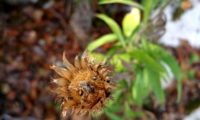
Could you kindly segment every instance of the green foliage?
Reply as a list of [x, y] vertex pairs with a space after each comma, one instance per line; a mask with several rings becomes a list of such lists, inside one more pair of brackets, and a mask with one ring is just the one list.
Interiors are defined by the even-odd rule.
[[122, 61], [129, 62], [130, 62], [130, 55], [126, 53], [122, 53], [124, 54], [116, 54], [112, 57], [111, 62], [111, 63], [115, 65], [115, 68], [116, 72], [121, 72], [125, 70], [123, 65], [122, 62]]
[[150, 12], [152, 11], [153, 7], [153, 3], [157, 1], [158, 0], [143, 0], [142, 3], [144, 7], [144, 22], [146, 23], [148, 21], [150, 14], [151, 16]]
[[[145, 29], [149, 21], [152, 10], [157, 7], [158, 3], [163, 3], [158, 0], [143, 0], [141, 6], [137, 3], [130, 0], [100, 0], [99, 4], [119, 3], [132, 6], [137, 6], [137, 8], [133, 8], [131, 12], [126, 14], [122, 21], [122, 27], [114, 20], [110, 17], [104, 14], [97, 14], [96, 16], [103, 21], [108, 25], [112, 32], [108, 34], [104, 35], [97, 39], [93, 42], [89, 44], [87, 49], [91, 52], [93, 51], [102, 45], [107, 43], [114, 42], [112, 48], [103, 57], [110, 58], [110, 62], [115, 66], [115, 70], [117, 74], [126, 73], [132, 73], [134, 70], [134, 74], [130, 75], [131, 80], [128, 80], [125, 78], [119, 82], [117, 87], [113, 94], [113, 99], [109, 100], [104, 110], [105, 114], [113, 120], [121, 120], [125, 119], [130, 120], [142, 114], [141, 112], [133, 109], [133, 106], [137, 105], [139, 107], [143, 105], [147, 102], [149, 96], [153, 93], [158, 103], [163, 104], [165, 101], [165, 92], [161, 84], [162, 80], [164, 80], [169, 73], [167, 70], [167, 66], [171, 70], [175, 77], [178, 82], [177, 87], [178, 95], [177, 100], [180, 100], [181, 94], [181, 71], [178, 64], [173, 56], [165, 50], [158, 45], [149, 41], [147, 36], [144, 37], [141, 33], [141, 29]], [[143, 20], [140, 19], [141, 15], [141, 10], [143, 10]], [[118, 115], [119, 112], [123, 112], [123, 115]], [[137, 35], [137, 42], [135, 41], [136, 37]], [[128, 68], [124, 65], [127, 64]]]
[[[195, 63], [199, 63], [198, 62], [200, 59], [197, 53], [192, 53], [190, 56], [189, 61], [190, 66], [191, 65]], [[185, 77], [189, 77], [187, 78], [194, 80], [195, 76], [195, 69], [190, 69], [183, 72], [186, 72], [185, 76], [186, 75]]]
[[109, 26], [112, 31], [117, 37], [119, 41], [120, 41], [122, 46], [125, 47], [125, 39], [123, 35], [119, 25], [111, 18], [103, 14], [97, 14], [97, 17], [101, 19]]
[[118, 3], [128, 5], [142, 9], [144, 8], [139, 4], [138, 3], [131, 0], [99, 0], [99, 4], [101, 5], [105, 4], [109, 4]]
[[190, 57], [190, 61], [189, 59], [190, 64], [195, 63], [193, 62], [198, 62], [199, 60], [199, 56], [196, 54], [192, 54]]
[[140, 23], [140, 13], [139, 9], [135, 8], [132, 8], [131, 12], [126, 14], [124, 18], [123, 17], [122, 25], [123, 31], [125, 36], [128, 37], [132, 35], [133, 31], [137, 28]]
[[107, 34], [102, 36], [89, 44], [87, 48], [89, 51], [92, 51], [104, 44], [110, 42], [115, 42], [113, 41], [117, 40], [117, 38], [116, 34], [114, 34], [110, 33], [112, 34]]

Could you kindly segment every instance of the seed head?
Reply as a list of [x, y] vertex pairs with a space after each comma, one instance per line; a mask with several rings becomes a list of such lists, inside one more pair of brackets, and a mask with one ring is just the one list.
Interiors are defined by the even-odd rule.
[[63, 61], [64, 67], [61, 67], [53, 65], [51, 67], [58, 75], [60, 77], [52, 79], [54, 80], [51, 82], [57, 86], [51, 91], [56, 94], [58, 99], [62, 101], [61, 105], [62, 109], [62, 117], [65, 117], [70, 114], [83, 114], [90, 113], [94, 111], [98, 111], [102, 109], [107, 98], [109, 98], [112, 88], [113, 90], [113, 86], [110, 80], [111, 80], [110, 73], [111, 72], [108, 67], [104, 62], [96, 63], [89, 56], [87, 52], [84, 52], [81, 56], [76, 56], [74, 60], [74, 64], [72, 64], [66, 59], [65, 54], [64, 52], [63, 55]]

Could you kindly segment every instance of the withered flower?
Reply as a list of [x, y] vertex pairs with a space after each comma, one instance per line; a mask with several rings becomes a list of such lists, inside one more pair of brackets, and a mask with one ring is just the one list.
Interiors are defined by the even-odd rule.
[[112, 91], [113, 86], [110, 80], [110, 71], [108, 67], [104, 62], [96, 63], [89, 56], [87, 52], [84, 52], [81, 56], [76, 56], [74, 61], [74, 65], [69, 62], [66, 58], [64, 52], [63, 55], [63, 61], [64, 67], [61, 67], [53, 65], [50, 67], [60, 76], [57, 78], [53, 79], [52, 83], [56, 84], [56, 89], [55, 87], [52, 91], [58, 96], [56, 97], [62, 100], [61, 106], [62, 108], [62, 115], [63, 117], [67, 116], [70, 111], [70, 114], [85, 114], [101, 110], [102, 106], [103, 107], [106, 100], [110, 95], [111, 89]]

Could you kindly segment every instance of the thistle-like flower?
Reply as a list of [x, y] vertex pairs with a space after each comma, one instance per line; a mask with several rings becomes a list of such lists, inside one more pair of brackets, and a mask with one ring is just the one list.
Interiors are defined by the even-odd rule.
[[62, 101], [61, 105], [62, 109], [62, 116], [65, 117], [70, 113], [71, 114], [83, 114], [90, 113], [92, 112], [101, 110], [101, 107], [102, 109], [107, 98], [109, 98], [113, 86], [110, 80], [110, 71], [108, 67], [104, 62], [96, 63], [92, 60], [91, 59], [87, 53], [88, 52], [84, 52], [81, 56], [76, 56], [74, 61], [74, 65], [69, 62], [66, 58], [64, 52], [63, 55], [63, 61], [64, 67], [60, 67], [53, 65], [51, 67], [59, 76], [58, 78], [54, 78], [52, 82], [56, 84], [56, 88], [52, 90], [57, 96], [57, 98], [61, 99]]

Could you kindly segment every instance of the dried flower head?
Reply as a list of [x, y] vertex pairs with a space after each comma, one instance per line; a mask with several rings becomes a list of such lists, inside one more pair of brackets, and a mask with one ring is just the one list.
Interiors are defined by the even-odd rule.
[[74, 61], [74, 65], [69, 62], [66, 58], [64, 52], [63, 55], [63, 63], [65, 67], [59, 67], [54, 65], [50, 67], [59, 75], [59, 78], [57, 78], [53, 79], [53, 83], [57, 84], [56, 85], [56, 89], [52, 90], [56, 94], [58, 98], [62, 100], [62, 116], [64, 117], [70, 113], [68, 112], [75, 114], [84, 114], [100, 110], [104, 105], [105, 101], [110, 95], [110, 93], [113, 87], [110, 80], [110, 76], [109, 75], [110, 71], [104, 62], [99, 63], [95, 63], [89, 56], [86, 51], [80, 56], [76, 56]]

